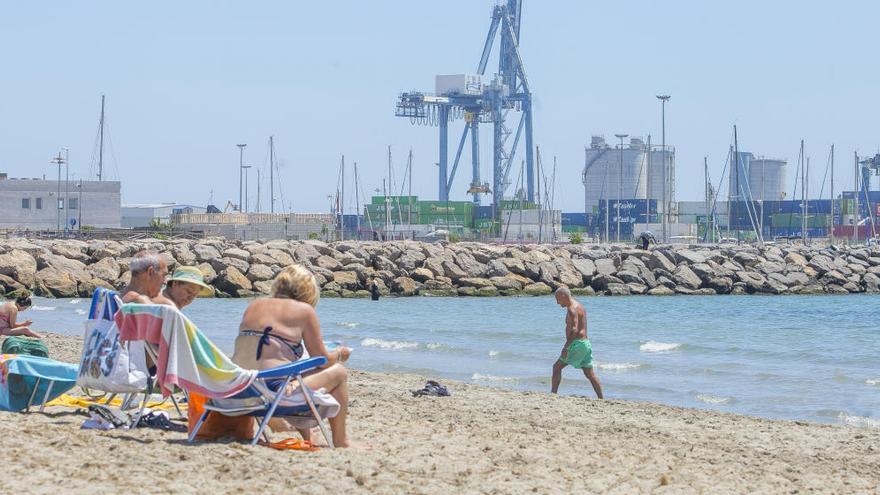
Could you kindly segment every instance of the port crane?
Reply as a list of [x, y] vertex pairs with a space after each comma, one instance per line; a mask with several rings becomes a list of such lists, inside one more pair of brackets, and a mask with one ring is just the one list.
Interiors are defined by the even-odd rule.
[[[436, 94], [415, 91], [400, 93], [395, 112], [396, 117], [410, 118], [412, 125], [439, 126], [439, 201], [448, 201], [450, 189], [457, 171], [465, 144], [469, 135], [471, 144], [472, 179], [467, 193], [473, 195], [474, 204], [481, 204], [480, 194], [491, 194], [495, 218], [499, 218], [499, 208], [510, 182], [509, 176], [521, 138], [525, 138], [524, 149], [526, 168], [526, 193], [528, 201], [535, 201], [534, 150], [532, 120], [532, 95], [519, 47], [522, 0], [506, 0], [494, 6], [490, 25], [476, 72], [476, 77], [470, 78], [470, 82], [458, 88], [440, 91], [439, 84], [441, 76], [437, 76], [438, 86]], [[491, 124], [493, 129], [492, 142], [492, 185], [481, 182], [479, 153], [480, 139], [480, 124]], [[449, 123], [464, 119], [464, 127], [449, 171], [448, 141]], [[496, 38], [500, 38], [498, 54], [499, 65], [498, 72], [489, 80], [484, 77]], [[521, 114], [514, 132], [507, 123], [516, 119], [511, 113]]]

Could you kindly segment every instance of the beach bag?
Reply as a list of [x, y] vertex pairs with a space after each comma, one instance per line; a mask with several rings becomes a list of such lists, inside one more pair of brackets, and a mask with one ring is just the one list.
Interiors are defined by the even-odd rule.
[[37, 339], [15, 336], [10, 336], [4, 340], [0, 349], [0, 354], [28, 355], [42, 357], [48, 357], [48, 349], [44, 342]]
[[144, 345], [142, 341], [122, 343], [119, 338], [119, 332], [113, 317], [121, 304], [116, 294], [100, 287], [93, 297], [92, 306], [85, 327], [83, 350], [77, 384], [85, 388], [114, 393], [143, 392], [147, 386], [149, 373], [147, 368]]

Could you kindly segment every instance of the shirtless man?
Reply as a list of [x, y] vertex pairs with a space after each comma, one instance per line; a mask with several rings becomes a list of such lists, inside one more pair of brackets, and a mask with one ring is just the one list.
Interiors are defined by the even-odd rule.
[[566, 341], [559, 358], [553, 366], [552, 377], [552, 393], [557, 393], [562, 377], [562, 370], [568, 365], [581, 369], [592, 385], [599, 399], [603, 398], [602, 387], [593, 369], [591, 344], [587, 337], [586, 321], [587, 317], [584, 307], [573, 298], [568, 288], [562, 287], [555, 291], [556, 302], [562, 307], [566, 309]]
[[165, 258], [155, 251], [147, 250], [136, 253], [130, 261], [131, 278], [128, 286], [119, 294], [124, 303], [161, 304], [174, 304], [170, 301], [161, 296], [160, 292], [168, 274], [168, 267]]

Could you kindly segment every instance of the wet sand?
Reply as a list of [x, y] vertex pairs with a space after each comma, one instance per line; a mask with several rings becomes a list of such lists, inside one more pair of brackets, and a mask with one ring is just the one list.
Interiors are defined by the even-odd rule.
[[[353, 440], [370, 447], [312, 452], [280, 451], [230, 442], [187, 444], [184, 434], [147, 429], [100, 431], [79, 429], [86, 416], [72, 409], [55, 407], [42, 414], [0, 413], [0, 448], [4, 453], [3, 491], [26, 493], [93, 493], [101, 491], [167, 493], [289, 492], [314, 493], [791, 493], [880, 493], [880, 430], [775, 420], [628, 401], [599, 401], [578, 397], [558, 397], [543, 393], [525, 393], [446, 381], [454, 396], [445, 398], [413, 398], [409, 391], [422, 387], [426, 376], [351, 371], [350, 429]], [[79, 361], [80, 339], [48, 335], [51, 357], [68, 362]]]

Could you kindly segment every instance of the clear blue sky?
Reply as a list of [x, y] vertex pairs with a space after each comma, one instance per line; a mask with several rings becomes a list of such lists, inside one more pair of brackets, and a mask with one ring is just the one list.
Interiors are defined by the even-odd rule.
[[[0, 170], [15, 176], [55, 175], [49, 160], [62, 146], [70, 147], [72, 171], [78, 177], [93, 174], [100, 94], [107, 95], [109, 137], [106, 162], [108, 177], [122, 179], [125, 203], [171, 201], [205, 205], [213, 189], [215, 204], [238, 199], [238, 142], [249, 143], [244, 161], [265, 169], [268, 135], [275, 135], [286, 199], [298, 211], [326, 211], [328, 195], [336, 189], [339, 155], [358, 162], [364, 190], [376, 189], [384, 175], [387, 145], [392, 145], [397, 175], [402, 175], [406, 152], [412, 147], [415, 156], [414, 189], [422, 197], [436, 198], [437, 131], [393, 117], [394, 103], [400, 90], [432, 89], [434, 74], [474, 72], [489, 23], [492, 0], [329, 2], [4, 2], [0, 8]], [[852, 153], [878, 151], [877, 93], [880, 69], [876, 62], [876, 22], [880, 17], [880, 3], [873, 1], [742, 1], [734, 3], [637, 1], [623, 2], [524, 0], [521, 49], [535, 97], [535, 138], [548, 164], [558, 156], [557, 205], [568, 211], [581, 210], [583, 148], [592, 134], [660, 135], [660, 107], [653, 95], [665, 91], [673, 96], [667, 108], [667, 142], [677, 147], [678, 199], [700, 199], [703, 193], [702, 164], [706, 155], [716, 183], [732, 136], [732, 124], [738, 124], [741, 149], [789, 160], [790, 183], [801, 137], [812, 160], [812, 191], [818, 191], [830, 144], [837, 144], [837, 181], [852, 183]], [[452, 189], [453, 199], [466, 199], [468, 163]], [[489, 177], [488, 127], [484, 133], [483, 177]]]

